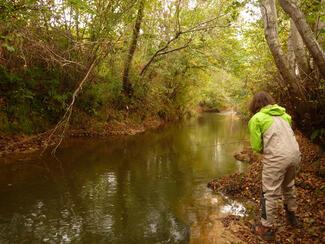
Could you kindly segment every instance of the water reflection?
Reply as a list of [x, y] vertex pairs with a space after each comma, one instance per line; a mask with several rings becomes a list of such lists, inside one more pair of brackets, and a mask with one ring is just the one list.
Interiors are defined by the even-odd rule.
[[245, 137], [245, 130], [239, 121], [230, 116], [221, 116], [209, 114], [199, 119], [174, 125], [160, 131], [150, 132], [136, 136], [105, 140], [79, 140], [58, 152], [61, 164], [50, 157], [40, 159], [35, 156], [16, 164], [0, 164], [0, 243], [40, 242], [57, 243], [81, 242], [86, 243], [118, 243], [139, 242], [154, 243], [159, 242], [186, 243], [194, 236], [200, 236], [204, 231], [202, 223], [227, 213], [244, 214], [244, 208], [240, 204], [213, 194], [205, 188], [206, 183], [212, 178], [238, 171], [244, 171], [246, 166], [233, 159], [233, 153], [241, 149], [242, 145], [239, 141]]

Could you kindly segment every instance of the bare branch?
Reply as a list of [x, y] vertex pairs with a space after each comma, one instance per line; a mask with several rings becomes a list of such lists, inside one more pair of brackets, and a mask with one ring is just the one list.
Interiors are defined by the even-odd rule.
[[62, 67], [70, 64], [74, 64], [83, 68], [84, 68], [84, 65], [74, 61], [70, 60], [67, 59], [63, 57], [56, 53], [47, 46], [45, 45], [40, 44], [42, 43], [36, 43], [41, 47], [56, 57], [56, 58], [57, 59], [53, 58], [62, 65]]
[[49, 143], [52, 139], [55, 134], [59, 133], [59, 141], [56, 145], [52, 151], [52, 155], [56, 155], [55, 154], [58, 148], [61, 144], [63, 140], [65, 133], [67, 129], [68, 128], [72, 113], [75, 102], [78, 95], [82, 89], [84, 84], [87, 80], [90, 74], [94, 68], [96, 63], [98, 59], [96, 58], [95, 58], [90, 65], [84, 77], [79, 83], [78, 87], [77, 88], [74, 92], [72, 96], [72, 100], [66, 110], [66, 111], [59, 122], [56, 125], [49, 136], [46, 142], [45, 141], [45, 146], [42, 152], [42, 155], [48, 147]]

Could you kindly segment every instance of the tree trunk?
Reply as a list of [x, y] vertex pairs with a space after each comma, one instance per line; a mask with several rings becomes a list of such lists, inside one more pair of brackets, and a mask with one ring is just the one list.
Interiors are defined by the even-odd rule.
[[290, 23], [291, 27], [290, 34], [292, 37], [292, 45], [297, 65], [298, 65], [299, 76], [300, 76], [302, 80], [304, 80], [310, 75], [311, 71], [308, 60], [306, 49], [302, 39], [293, 21], [291, 19]]
[[294, 49], [294, 41], [295, 43], [293, 30], [291, 27], [290, 31], [287, 44], [287, 59], [289, 67], [292, 72], [296, 73], [296, 59]]
[[300, 9], [298, 8], [294, 2], [290, 2], [287, 0], [279, 0], [279, 2], [284, 11], [288, 14], [295, 24], [306, 46], [314, 60], [320, 71], [321, 75], [325, 78], [325, 55], [323, 50], [322, 50], [313, 33], [312, 30], [308, 24], [304, 15]]
[[143, 17], [144, 5], [145, 0], [141, 0], [139, 4], [139, 6], [135, 23], [133, 30], [132, 38], [130, 44], [127, 56], [125, 60], [124, 68], [123, 73], [123, 84], [122, 91], [126, 96], [131, 97], [133, 94], [133, 90], [132, 85], [130, 81], [129, 75], [130, 69], [132, 65], [132, 61], [136, 50], [139, 34]]
[[293, 21], [291, 19], [290, 21], [290, 25], [291, 27], [290, 32], [290, 36], [292, 36], [292, 45], [295, 57], [296, 62], [298, 67], [298, 75], [300, 76], [301, 80], [303, 80], [305, 85], [308, 85], [309, 81], [312, 81], [312, 77], [310, 77], [312, 71], [310, 67], [309, 62], [307, 51], [304, 43]]
[[305, 96], [301, 88], [298, 84], [297, 78], [295, 75], [294, 71], [290, 69], [289, 65], [282, 50], [278, 35], [277, 28], [277, 15], [275, 3], [275, 0], [263, 0], [261, 3], [261, 10], [264, 22], [264, 27], [265, 37], [273, 57], [276, 65], [282, 77], [285, 81], [291, 87], [293, 91], [293, 95], [304, 100]]

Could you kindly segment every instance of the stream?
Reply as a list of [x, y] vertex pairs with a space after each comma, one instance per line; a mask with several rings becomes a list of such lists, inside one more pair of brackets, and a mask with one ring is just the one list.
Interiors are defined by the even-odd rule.
[[235, 160], [233, 154], [241, 150], [246, 136], [246, 129], [233, 112], [217, 114], [204, 114], [199, 117], [133, 136], [101, 139], [73, 139], [57, 152], [57, 160], [48, 154], [40, 158], [38, 153], [20, 155], [11, 159], [0, 159], [0, 243], [205, 243], [213, 243], [209, 239], [215, 220], [228, 214], [245, 215], [245, 208], [240, 203], [212, 192], [206, 186], [211, 179], [236, 172], [244, 172], [246, 164]]

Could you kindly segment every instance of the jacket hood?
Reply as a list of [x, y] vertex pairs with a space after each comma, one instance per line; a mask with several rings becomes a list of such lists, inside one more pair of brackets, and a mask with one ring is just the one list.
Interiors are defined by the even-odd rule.
[[279, 116], [283, 115], [286, 111], [285, 108], [282, 107], [276, 104], [272, 105], [268, 105], [264, 107], [260, 110], [260, 112], [273, 116]]

